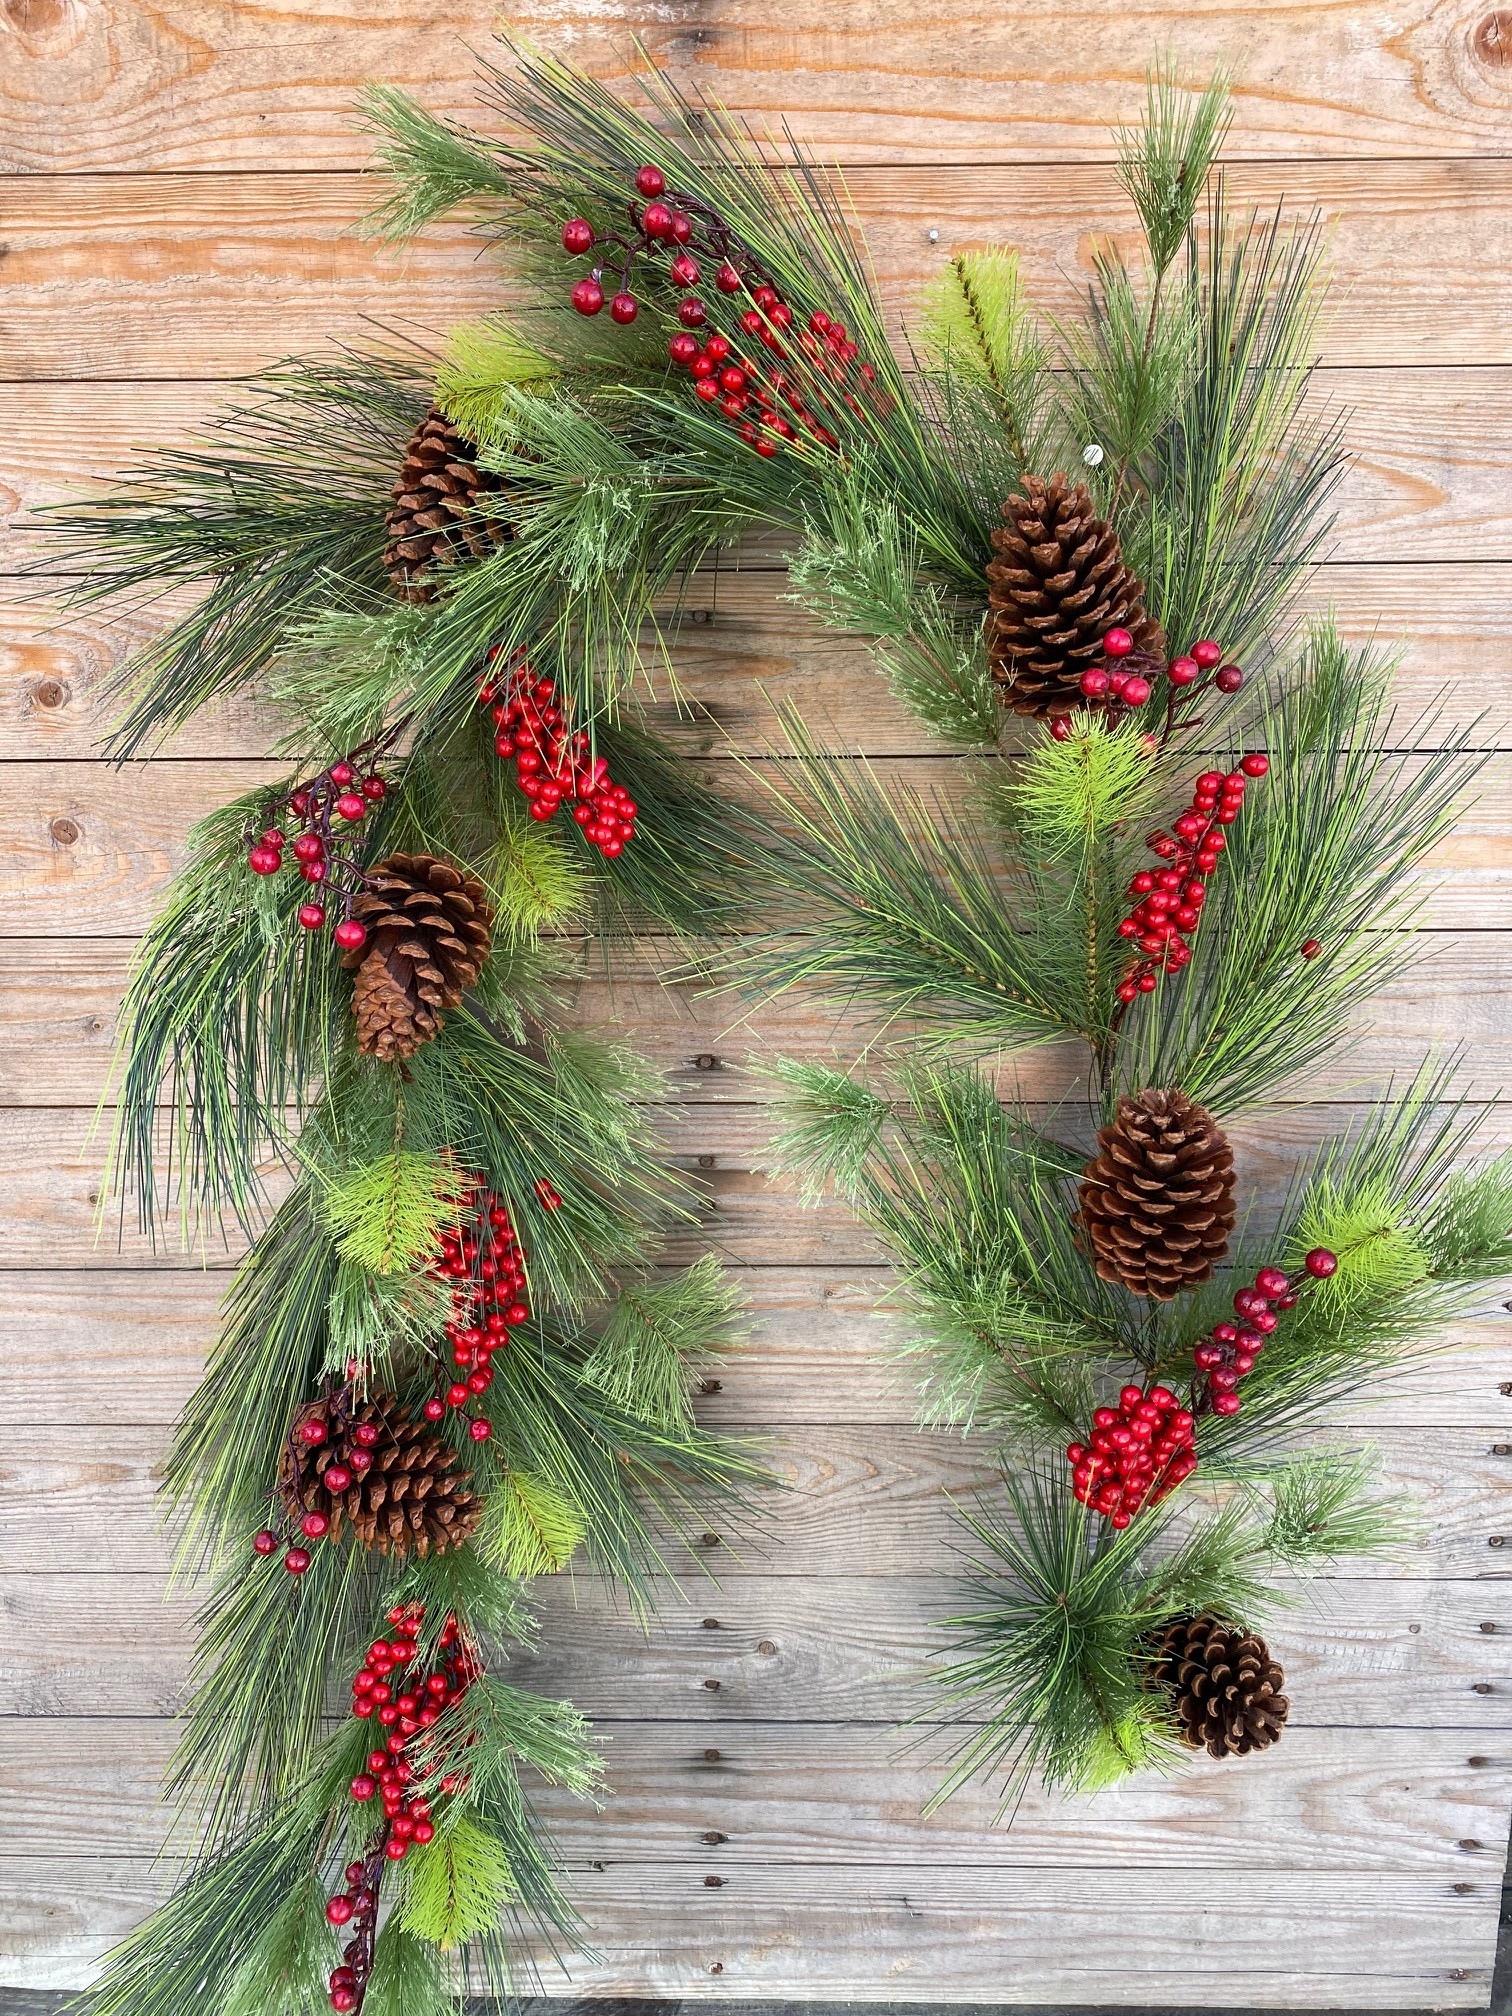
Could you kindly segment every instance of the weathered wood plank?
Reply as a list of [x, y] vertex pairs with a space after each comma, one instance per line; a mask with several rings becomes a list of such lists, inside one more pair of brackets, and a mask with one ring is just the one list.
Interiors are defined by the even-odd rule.
[[[961, 1534], [950, 1507], [1000, 1490], [989, 1449], [946, 1431], [879, 1426], [836, 1427], [820, 1422], [762, 1435], [763, 1453], [785, 1489], [768, 1497], [761, 1526], [745, 1533], [730, 1527], [693, 1557], [721, 1579], [752, 1573], [788, 1577], [957, 1571]], [[0, 1473], [0, 1544], [8, 1570], [45, 1573], [166, 1572], [168, 1550], [153, 1492], [166, 1441], [161, 1430], [124, 1428], [32, 1429]], [[1490, 1454], [1484, 1430], [1379, 1427], [1366, 1418], [1365, 1432], [1379, 1453], [1383, 1478], [1410, 1500], [1426, 1528], [1389, 1561], [1349, 1564], [1350, 1579], [1470, 1578], [1494, 1583], [1512, 1578], [1512, 1458]]]
[[[439, 222], [398, 252], [362, 236], [358, 224], [375, 195], [373, 181], [357, 173], [35, 175], [9, 189], [5, 375], [37, 379], [215, 379], [245, 375], [282, 356], [371, 340], [373, 325], [428, 340], [442, 327], [498, 304], [500, 271], [466, 223]], [[1234, 203], [1322, 213], [1329, 223], [1335, 310], [1320, 340], [1326, 365], [1512, 363], [1512, 312], [1497, 278], [1512, 257], [1512, 209], [1505, 178], [1493, 160], [1302, 160], [1237, 160], [1227, 173]], [[989, 242], [1018, 248], [1031, 297], [1050, 314], [1075, 313], [1097, 242], [1110, 235], [1137, 257], [1133, 211], [1106, 163], [937, 166], [924, 161], [905, 170], [855, 166], [844, 179], [884, 300], [899, 319], [912, 315], [920, 291], [953, 253]], [[1453, 290], [1454, 314], [1443, 313], [1445, 286]]]
[[[756, 0], [708, 0], [696, 7], [539, 0], [509, 10], [514, 29], [621, 79], [640, 36], [658, 65], [690, 89], [708, 91], [764, 129], [789, 125], [815, 152], [848, 161], [1023, 161], [1110, 157], [1112, 128], [1125, 121], [1151, 50], [1168, 46], [1200, 75], [1244, 50], [1236, 91], [1235, 155], [1464, 156], [1501, 147], [1508, 99], [1501, 43], [1476, 10], [1393, 0], [1363, 17], [1352, 4], [1297, 10], [1284, 0], [1222, 1], [1199, 12], [1158, 0], [1098, 14], [1068, 40], [1067, 15], [1053, 0], [1022, 0], [1011, 15], [983, 12], [969, 0], [926, 0], [907, 10], [872, 4], [838, 14], [820, 0], [795, 0], [776, 13]], [[290, 35], [287, 14], [271, 0], [242, 0], [233, 14], [208, 14], [190, 0], [170, 0], [149, 10], [112, 0], [86, 11], [32, 1], [7, 7], [6, 134], [0, 169], [33, 171], [361, 165], [369, 150], [351, 115], [356, 92], [369, 78], [400, 78], [438, 112], [477, 121], [473, 50], [486, 46], [492, 14], [476, 0], [448, 0], [429, 14], [421, 46], [401, 6], [327, 0]]]
[[[1490, 1990], [1499, 1905], [1496, 1875], [1463, 1890], [1436, 1875], [1254, 1870], [1243, 1885], [1243, 1908], [1224, 1913], [1215, 1933], [1212, 1891], [1199, 1868], [1176, 1880], [1170, 1871], [1044, 1869], [1017, 1871], [852, 1869], [800, 1864], [747, 1871], [710, 1888], [699, 1865], [624, 1862], [574, 1873], [568, 1886], [592, 1928], [598, 1959], [573, 1956], [564, 1975], [550, 1951], [537, 1951], [543, 1991], [560, 1995], [692, 1996], [729, 2001], [776, 1998], [980, 2003], [986, 1983], [995, 2003], [1110, 2005], [1484, 2010]], [[88, 1985], [108, 1944], [135, 1924], [170, 1885], [172, 1865], [62, 1858], [19, 1864], [0, 1953], [8, 1980], [19, 1987]]]
[[[1339, 368], [1322, 375], [1320, 398], [1349, 412], [1348, 442], [1356, 459], [1339, 494], [1337, 528], [1328, 557], [1339, 562], [1418, 561], [1428, 554], [1452, 554], [1458, 562], [1512, 558], [1512, 364], [1469, 368]], [[152, 450], [204, 438], [207, 422], [235, 388], [226, 385], [114, 383], [41, 387], [28, 383], [0, 385], [0, 464], [9, 474], [0, 498], [0, 566], [15, 566], [45, 555], [53, 542], [47, 522], [29, 516], [39, 507], [100, 492]], [[1415, 415], [1411, 429], [1401, 427], [1401, 413], [1409, 407]], [[115, 356], [136, 362], [131, 349], [116, 347]]]
[[[182, 859], [189, 827], [219, 805], [283, 774], [270, 762], [163, 759], [121, 767], [74, 761], [0, 765], [0, 891], [10, 938], [80, 935], [116, 938], [138, 934], [151, 922]], [[1482, 931], [1512, 927], [1512, 752], [1492, 755], [1476, 779], [1476, 795], [1453, 833], [1434, 850], [1417, 873], [1425, 890], [1417, 922], [1436, 931], [1462, 926]], [[955, 758], [877, 759], [871, 773], [889, 789], [948, 805], [960, 799], [960, 774]], [[750, 799], [762, 791], [745, 770], [717, 757], [706, 760], [714, 787]], [[822, 736], [824, 718], [809, 718]]]
[[[182, 1246], [170, 1226], [156, 1251], [135, 1229], [134, 1215], [106, 1192], [104, 1139], [82, 1109], [12, 1108], [0, 1128], [0, 1268], [65, 1267], [112, 1269], [125, 1265], [153, 1268], [230, 1264], [240, 1249], [231, 1235]], [[671, 1231], [662, 1256], [677, 1265], [712, 1247], [736, 1265], [850, 1265], [877, 1261], [879, 1248], [833, 1199], [795, 1213], [791, 1186], [766, 1175], [773, 1116], [762, 1107], [706, 1104], [659, 1108], [658, 1124], [669, 1154], [698, 1184], [705, 1197], [698, 1225]], [[1323, 1102], [1274, 1108], [1238, 1121], [1230, 1128], [1251, 1206], [1248, 1224], [1257, 1232], [1277, 1206], [1304, 1155], [1358, 1121], [1358, 1107]], [[1512, 1104], [1488, 1106], [1479, 1140], [1487, 1154], [1512, 1144]], [[272, 1199], [283, 1193], [276, 1178], [268, 1186]]]
[[[187, 1398], [218, 1326], [226, 1271], [69, 1270], [10, 1271], [1, 1284], [6, 1314], [0, 1332], [6, 1375], [0, 1387], [0, 1431], [23, 1432], [37, 1426], [129, 1426], [167, 1429]], [[892, 1279], [886, 1267], [786, 1267], [779, 1264], [741, 1268], [735, 1275], [747, 1312], [747, 1332], [739, 1348], [710, 1369], [714, 1390], [700, 1399], [700, 1418], [720, 1430], [756, 1420], [774, 1426], [806, 1422], [819, 1410], [831, 1423], [911, 1425], [917, 1416], [917, 1367], [896, 1357], [908, 1325], [888, 1304]], [[1489, 1440], [1512, 1427], [1512, 1391], [1502, 1393], [1510, 1333], [1499, 1306], [1493, 1316], [1446, 1325], [1443, 1352], [1374, 1389], [1358, 1416], [1368, 1426], [1422, 1424], [1483, 1430]]]
[[[643, 1635], [628, 1623], [622, 1606], [591, 1577], [564, 1576], [536, 1582], [531, 1603], [542, 1621], [538, 1649], [512, 1657], [511, 1676], [609, 1723], [892, 1724], [918, 1714], [941, 1717], [924, 1669], [947, 1640], [942, 1624], [956, 1603], [952, 1585], [939, 1575], [825, 1575], [814, 1579], [754, 1573], [660, 1587], [657, 1615]], [[1491, 1738], [1505, 1749], [1512, 1724], [1512, 1593], [1504, 1582], [1432, 1579], [1314, 1582], [1267, 1627], [1292, 1689], [1293, 1728], [1459, 1731], [1462, 1748]], [[188, 1694], [195, 1600], [193, 1587], [126, 1570], [58, 1575], [0, 1572], [0, 1616], [6, 1631], [0, 1662], [8, 1721], [0, 1750], [20, 1757], [30, 1740], [18, 1725], [27, 1717], [58, 1720], [64, 1745], [80, 1717], [122, 1716], [139, 1732], [124, 1748], [158, 1758], [169, 1737], [152, 1733], [153, 1721], [178, 1714]]]
[[[731, 1717], [712, 1725], [706, 1720], [601, 1724], [612, 1790], [601, 1813], [564, 1791], [543, 1787], [535, 1797], [556, 1846], [570, 1864], [634, 1860], [713, 1867], [732, 1882], [753, 1869], [802, 1863], [899, 1868], [1167, 1867], [1178, 1877], [1198, 1860], [1217, 1871], [1252, 1868], [1257, 1834], [1264, 1834], [1269, 1869], [1435, 1871], [1448, 1881], [1474, 1880], [1483, 1851], [1461, 1849], [1461, 1839], [1494, 1839], [1512, 1768], [1510, 1733], [1393, 1729], [1390, 1769], [1382, 1770], [1382, 1730], [1289, 1725], [1282, 1746], [1242, 1771], [1199, 1755], [1167, 1779], [1152, 1773], [1103, 1801], [1027, 1794], [1007, 1828], [996, 1821], [1001, 1791], [995, 1785], [968, 1786], [940, 1812], [924, 1819], [920, 1810], [940, 1782], [940, 1735], [926, 1732], [921, 1747], [883, 1724], [779, 1725]], [[169, 1820], [154, 1803], [173, 1732], [167, 1722], [37, 1720], [8, 1724], [0, 1775], [1, 1872], [20, 1857], [153, 1856], [165, 1843]], [[714, 1855], [702, 1838], [712, 1828], [725, 1836]]]
[[[764, 568], [700, 576], [692, 587], [669, 654], [681, 691], [699, 712], [697, 726], [677, 728], [660, 666], [647, 665], [654, 716], [689, 749], [711, 752], [730, 746], [759, 751], [776, 739], [775, 707], [794, 702], [816, 732], [840, 746], [864, 748], [874, 757], [931, 753], [922, 729], [890, 695], [863, 645], [819, 628], [783, 599], [783, 576]], [[1392, 689], [1407, 723], [1427, 712], [1476, 723], [1480, 745], [1512, 740], [1512, 704], [1485, 678], [1485, 667], [1512, 652], [1512, 570], [1501, 565], [1433, 562], [1394, 570], [1366, 563], [1320, 569], [1309, 595], [1315, 606], [1331, 605], [1345, 634], [1356, 644], [1377, 637], [1403, 649]], [[148, 616], [62, 609], [46, 598], [11, 605], [0, 618], [0, 726], [7, 754], [16, 758], [95, 761], [112, 716], [101, 690], [111, 669], [159, 625]], [[174, 757], [260, 758], [282, 732], [275, 712], [244, 695], [206, 709], [170, 746]]]
[[[747, 1010], [741, 998], [661, 976], [677, 969], [683, 956], [676, 947], [645, 942], [615, 951], [607, 978], [600, 953], [588, 952], [578, 976], [563, 987], [575, 1026], [626, 1042], [664, 1074], [668, 1093], [682, 1103], [748, 1102], [762, 1093], [739, 1064], [746, 1057], [783, 1056], [832, 1062], [847, 1039], [847, 1021], [820, 994], [801, 988]], [[1504, 1006], [1512, 985], [1512, 932], [1423, 932], [1420, 965], [1359, 1011], [1349, 1043], [1308, 1078], [1309, 1097], [1366, 1098], [1392, 1077], [1414, 1072], [1426, 1050], [1466, 1047], [1465, 1092], [1492, 1099], [1512, 1084], [1512, 1038]], [[133, 950], [127, 938], [13, 940], [0, 976], [0, 1106], [94, 1106], [110, 1084], [118, 1011]], [[1053, 1101], [1072, 1094], [1085, 1059], [1070, 1044], [1026, 1052], [1012, 1072], [1022, 1096]]]

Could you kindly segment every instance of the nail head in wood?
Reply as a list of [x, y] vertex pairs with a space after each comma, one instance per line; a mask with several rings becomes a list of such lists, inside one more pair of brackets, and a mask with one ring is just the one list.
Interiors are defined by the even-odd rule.
[[712, 1846], [724, 1844], [728, 1837], [724, 1834], [716, 1830], [709, 1830], [703, 1833], [702, 1838], [705, 1843]]

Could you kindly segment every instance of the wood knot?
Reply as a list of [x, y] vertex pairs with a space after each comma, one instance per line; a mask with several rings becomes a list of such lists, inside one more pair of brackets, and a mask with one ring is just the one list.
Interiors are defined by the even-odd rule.
[[720, 1628], [719, 1619], [710, 1616], [702, 1618], [702, 1627], [706, 1630], [715, 1630]]
[[700, 1386], [700, 1394], [705, 1397], [722, 1392], [722, 1380], [709, 1378], [701, 1381]]
[[76, 843], [80, 837], [80, 828], [73, 819], [61, 815], [50, 823], [49, 830], [52, 841], [61, 846], [70, 846]]
[[1478, 1839], [1467, 1837], [1459, 1840], [1457, 1844], [1460, 1849], [1467, 1851], [1479, 1850], [1482, 1844]]
[[1512, 70], [1512, 9], [1495, 9], [1483, 16], [1472, 32], [1471, 45], [1475, 58], [1488, 70]]
[[32, 698], [35, 705], [48, 710], [54, 710], [64, 705], [69, 697], [69, 689], [59, 680], [52, 678], [41, 680], [32, 690]]
[[701, 1535], [701, 1544], [706, 1548], [713, 1548], [721, 1544], [719, 1535], [711, 1531], [707, 1531]]
[[712, 1691], [720, 1691], [721, 1683], [717, 1678], [705, 1678], [702, 1684], [705, 1690]]
[[706, 1748], [702, 1753], [704, 1761], [711, 1762], [716, 1762], [721, 1761], [721, 1752], [716, 1748]]
[[712, 1053], [700, 1053], [693, 1058], [694, 1067], [701, 1071], [711, 1071], [719, 1067], [719, 1059]]
[[712, 1846], [724, 1844], [728, 1837], [718, 1830], [707, 1830], [701, 1837], [705, 1844]]
[[764, 1656], [774, 1656], [778, 1650], [775, 1643], [767, 1638], [758, 1643], [757, 1649], [758, 1653]]

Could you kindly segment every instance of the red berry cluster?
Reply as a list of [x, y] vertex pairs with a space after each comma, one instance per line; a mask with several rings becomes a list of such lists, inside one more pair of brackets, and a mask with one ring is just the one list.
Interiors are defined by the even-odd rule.
[[[669, 254], [668, 275], [683, 295], [675, 310], [681, 328], [668, 344], [671, 361], [689, 371], [697, 396], [737, 423], [741, 437], [765, 458], [802, 433], [831, 450], [839, 444], [821, 414], [829, 395], [814, 388], [825, 380], [852, 411], [861, 410], [855, 391], [873, 388], [876, 376], [842, 323], [820, 310], [809, 316], [806, 327], [793, 336], [794, 313], [763, 268], [715, 211], [695, 198], [669, 193], [663, 170], [647, 163], [636, 173], [635, 188], [645, 204], [628, 203], [631, 236], [596, 233], [586, 219], [574, 218], [563, 227], [561, 241], [568, 254], [577, 257], [606, 246], [621, 253], [618, 289], [609, 304], [612, 320], [625, 325], [636, 320], [640, 305], [628, 290], [635, 261]], [[739, 317], [744, 332], [772, 355], [771, 366], [734, 353], [730, 340], [718, 332], [699, 338], [709, 319], [708, 304], [694, 291], [704, 279], [703, 259], [712, 270], [714, 287], [725, 295], [747, 294], [753, 304]], [[602, 261], [571, 290], [572, 306], [585, 317], [598, 314], [605, 304]], [[804, 360], [797, 374], [779, 367], [790, 363], [795, 350]]]
[[593, 757], [589, 737], [582, 731], [567, 735], [561, 709], [555, 703], [555, 682], [536, 677], [522, 660], [514, 663], [501, 696], [499, 681], [490, 673], [479, 689], [479, 703], [490, 705], [496, 726], [495, 749], [501, 758], [515, 760], [518, 787], [531, 801], [531, 816], [540, 821], [550, 820], [564, 802], [571, 803], [573, 820], [582, 827], [585, 837], [607, 858], [615, 858], [635, 835], [638, 806], [625, 789], [610, 778], [606, 759]]
[[[287, 834], [283, 820], [291, 820], [295, 828], [291, 851], [302, 879], [318, 890], [336, 890], [343, 913], [332, 934], [342, 950], [353, 950], [364, 944], [366, 929], [351, 917], [352, 901], [365, 879], [358, 859], [341, 851], [338, 841], [344, 827], [352, 827], [363, 819], [370, 805], [384, 799], [388, 786], [376, 771], [363, 772], [359, 750], [275, 801], [271, 809], [281, 822], [271, 825], [249, 846], [248, 863], [254, 873], [270, 877], [284, 866]], [[299, 908], [298, 922], [311, 932], [324, 926], [327, 916], [326, 903], [312, 899]]]
[[1141, 992], [1154, 992], [1160, 971], [1177, 973], [1192, 957], [1189, 935], [1199, 923], [1207, 891], [1206, 879], [1215, 869], [1226, 842], [1222, 828], [1237, 821], [1250, 780], [1264, 777], [1270, 768], [1267, 755], [1257, 752], [1242, 756], [1236, 769], [1228, 773], [1204, 772], [1194, 782], [1191, 807], [1176, 820], [1171, 835], [1159, 830], [1148, 837], [1148, 847], [1166, 865], [1162, 870], [1141, 870], [1132, 877], [1126, 894], [1137, 899], [1134, 909], [1118, 925], [1119, 935], [1135, 943], [1139, 956], [1117, 988], [1118, 999], [1127, 1005]]
[[[493, 1382], [492, 1354], [506, 1347], [512, 1330], [530, 1320], [526, 1268], [528, 1256], [508, 1209], [480, 1176], [473, 1172], [467, 1206], [471, 1218], [443, 1237], [431, 1270], [434, 1276], [451, 1284], [452, 1312], [444, 1331], [451, 1348], [453, 1373], [449, 1383], [424, 1403], [423, 1414], [432, 1422], [442, 1419], [448, 1407], [460, 1410], [474, 1404]], [[469, 1431], [474, 1441], [486, 1441], [492, 1433], [491, 1423], [481, 1415], [470, 1421]]]
[[[359, 1719], [374, 1719], [390, 1732], [382, 1746], [368, 1753], [365, 1770], [351, 1780], [350, 1794], [357, 1803], [380, 1799], [384, 1820], [363, 1859], [346, 1866], [344, 1886], [326, 1904], [326, 1920], [338, 1928], [351, 1925], [354, 1932], [329, 1980], [330, 2004], [337, 2013], [359, 2011], [371, 1971], [380, 1884], [385, 1863], [402, 1861], [412, 1844], [423, 1845], [435, 1837], [430, 1802], [410, 1792], [416, 1773], [405, 1755], [413, 1738], [434, 1725], [446, 1708], [461, 1698], [482, 1670], [451, 1614], [443, 1624], [435, 1667], [426, 1675], [411, 1671], [417, 1656], [416, 1642], [424, 1619], [423, 1607], [411, 1603], [388, 1611], [393, 1638], [374, 1640], [352, 1684], [352, 1715]], [[440, 1781], [443, 1794], [456, 1791], [458, 1780], [450, 1775]]]
[[[1200, 639], [1189, 651], [1165, 661], [1149, 652], [1136, 652], [1134, 635], [1122, 626], [1114, 626], [1103, 637], [1104, 663], [1086, 669], [1079, 681], [1081, 693], [1115, 719], [1145, 706], [1153, 693], [1155, 680], [1163, 675], [1168, 683], [1167, 725], [1178, 693], [1210, 678], [1214, 688], [1227, 696], [1239, 691], [1245, 681], [1243, 671], [1236, 663], [1222, 664], [1222, 649], [1213, 639]], [[1069, 715], [1053, 716], [1049, 728], [1057, 740], [1065, 740], [1071, 731]]]
[[1125, 1528], [1147, 1500], [1155, 1504], [1195, 1469], [1194, 1416], [1167, 1387], [1156, 1385], [1148, 1390], [1131, 1384], [1120, 1391], [1118, 1408], [1097, 1408], [1088, 1442], [1070, 1444], [1065, 1454], [1072, 1468], [1075, 1499], [1109, 1519], [1114, 1528]]
[[[327, 1467], [321, 1480], [324, 1491], [338, 1496], [373, 1465], [372, 1451], [382, 1431], [373, 1423], [352, 1421], [354, 1389], [349, 1385], [327, 1398], [310, 1403], [298, 1412], [289, 1433], [289, 1443], [315, 1449], [331, 1439], [336, 1443], [337, 1460]], [[326, 1513], [310, 1507], [300, 1517], [300, 1539], [317, 1542], [328, 1534], [330, 1521]], [[311, 1556], [307, 1548], [296, 1541], [285, 1553], [284, 1566], [291, 1574], [303, 1574], [310, 1566]], [[259, 1555], [271, 1555], [282, 1542], [271, 1527], [257, 1533], [252, 1544]], [[294, 1476], [304, 1475], [296, 1447], [290, 1470]]]
[[1327, 1279], [1338, 1269], [1337, 1255], [1321, 1246], [1305, 1255], [1303, 1276], [1291, 1277], [1273, 1265], [1259, 1269], [1252, 1286], [1242, 1288], [1232, 1297], [1238, 1323], [1222, 1321], [1194, 1349], [1192, 1360], [1203, 1381], [1193, 1403], [1225, 1417], [1240, 1412], [1239, 1381], [1251, 1371], [1281, 1313], [1294, 1308], [1298, 1300], [1298, 1290], [1309, 1280]]

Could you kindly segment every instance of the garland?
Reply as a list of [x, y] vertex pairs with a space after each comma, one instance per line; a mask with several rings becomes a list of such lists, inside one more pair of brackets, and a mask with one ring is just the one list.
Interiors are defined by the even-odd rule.
[[[1507, 1269], [1512, 1163], [1461, 1167], [1468, 1136], [1435, 1069], [1306, 1161], [1273, 1229], [1236, 1245], [1242, 1186], [1227, 1126], [1334, 1053], [1353, 1011], [1411, 955], [1412, 873], [1451, 822], [1471, 769], [1462, 735], [1402, 745], [1377, 659], [1294, 617], [1342, 464], [1337, 423], [1307, 398], [1320, 285], [1315, 231], [1229, 215], [1215, 170], [1225, 101], [1159, 74], [1119, 170], [1145, 233], [1143, 276], [1105, 254], [1080, 325], [1047, 331], [1002, 250], [956, 257], [901, 355], [842, 209], [806, 161], [770, 162], [725, 114], [648, 77], [644, 114], [553, 58], [520, 49], [483, 87], [517, 142], [442, 125], [392, 89], [368, 98], [392, 186], [373, 227], [397, 239], [460, 207], [506, 248], [518, 310], [452, 332], [438, 371], [401, 355], [284, 366], [205, 450], [161, 458], [120, 496], [69, 515], [97, 595], [197, 584], [202, 598], [131, 666], [115, 752], [129, 756], [254, 680], [284, 708], [291, 774], [206, 821], [129, 991], [119, 1156], [144, 1218], [238, 1216], [255, 1234], [167, 1473], [191, 1557], [213, 1566], [196, 1693], [173, 1784], [204, 1813], [204, 1856], [185, 1887], [116, 1956], [96, 2008], [129, 2016], [331, 2008], [410, 2016], [450, 2007], [454, 1950], [497, 1992], [509, 1975], [501, 1914], [573, 1930], [520, 1786], [520, 1763], [588, 1793], [597, 1769], [578, 1717], [499, 1678], [499, 1659], [530, 1634], [523, 1585], [577, 1551], [648, 1601], [666, 1525], [755, 1481], [750, 1459], [699, 1432], [687, 1403], [697, 1356], [729, 1338], [734, 1304], [712, 1262], [670, 1277], [651, 1272], [659, 1230], [692, 1207], [639, 1116], [646, 1078], [626, 1057], [560, 1031], [552, 996], [564, 931], [746, 932], [708, 956], [726, 986], [822, 986], [877, 1018], [880, 1077], [787, 1064], [784, 1158], [807, 1182], [834, 1184], [895, 1256], [935, 1417], [991, 1431], [1002, 1445], [1003, 1499], [968, 1519], [982, 1552], [943, 1697], [969, 1726], [940, 1796], [980, 1769], [1086, 1790], [1199, 1743], [1224, 1756], [1266, 1747], [1285, 1727], [1282, 1672], [1252, 1627], [1285, 1573], [1390, 1541], [1369, 1458], [1286, 1439], [1429, 1338], [1472, 1284]], [[795, 716], [770, 806], [725, 804], [650, 734], [634, 700], [660, 616], [686, 571], [757, 525], [789, 535], [794, 593], [824, 622], [866, 640], [898, 695], [958, 757], [955, 801], [926, 807], [816, 744]], [[1086, 1061], [1055, 1112], [998, 1095], [998, 1060], [1052, 1042]], [[323, 1722], [333, 1675], [351, 1687], [339, 1728]], [[260, 1223], [270, 1149], [284, 1189]]]

